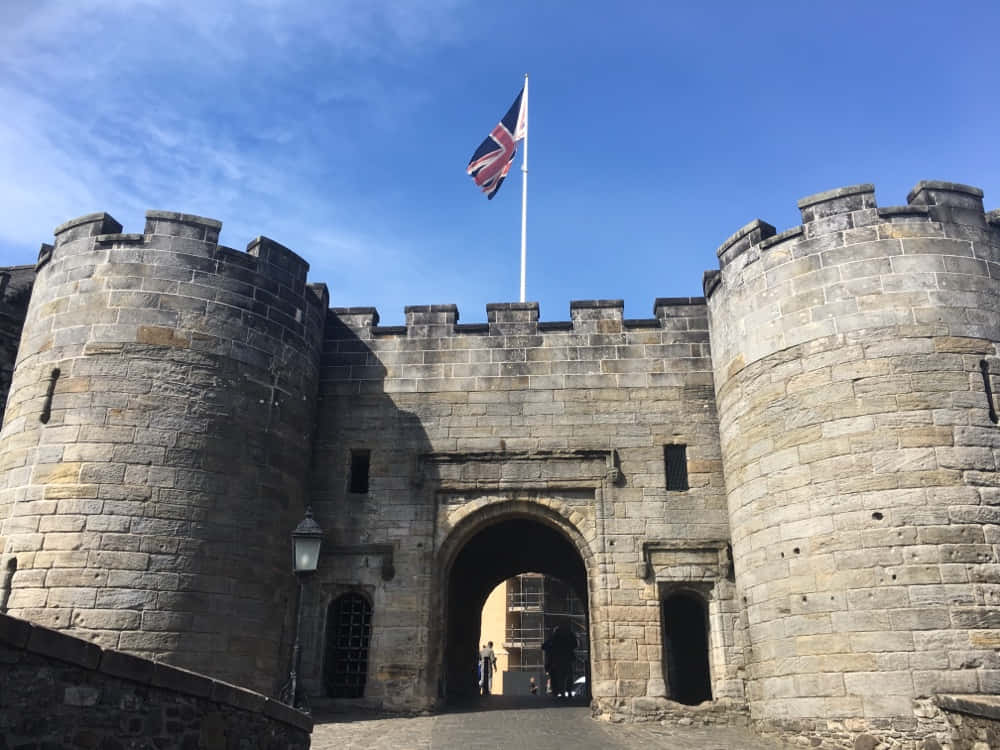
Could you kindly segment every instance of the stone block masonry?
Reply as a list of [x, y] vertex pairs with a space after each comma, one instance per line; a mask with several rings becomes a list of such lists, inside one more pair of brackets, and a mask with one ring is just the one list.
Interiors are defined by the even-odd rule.
[[607, 720], [749, 721], [756, 730], [812, 747], [930, 750], [993, 738], [992, 710], [968, 709], [1000, 687], [1000, 537], [997, 403], [1000, 327], [1000, 212], [984, 212], [981, 190], [953, 183], [921, 182], [902, 206], [879, 207], [871, 184], [830, 190], [799, 201], [803, 224], [781, 232], [759, 218], [728, 237], [703, 280], [704, 298], [657, 299], [650, 319], [626, 320], [621, 300], [572, 301], [567, 320], [541, 320], [537, 303], [490, 303], [484, 323], [462, 323], [454, 304], [407, 306], [405, 326], [381, 326], [374, 308], [329, 308], [325, 286], [307, 284], [305, 261], [266, 237], [240, 252], [218, 245], [219, 222], [189, 215], [150, 211], [143, 234], [128, 234], [107, 214], [88, 215], [59, 227], [34, 269], [2, 271], [24, 288], [35, 278], [25, 313], [11, 303], [0, 345], [20, 337], [0, 438], [0, 608], [96, 644], [238, 682], [272, 695], [287, 674], [294, 599], [288, 536], [310, 503], [325, 534], [319, 569], [302, 587], [300, 686], [314, 701], [341, 700], [371, 708], [417, 712], [473, 691], [480, 605], [497, 582], [529, 570], [559, 577], [586, 603], [577, 633], [588, 640], [587, 682], [595, 714]]
[[268, 238], [256, 238], [244, 254], [218, 245], [219, 221], [151, 210], [143, 234], [121, 234], [121, 226], [105, 213], [86, 216], [57, 227], [54, 246], [42, 248], [5, 416], [0, 457], [0, 506], [9, 510], [3, 532], [6, 554], [16, 567], [6, 605], [12, 614], [87, 637], [102, 645], [200, 670], [273, 694], [286, 659], [289, 601], [295, 583], [289, 571], [289, 537], [271, 529], [291, 529], [302, 515], [322, 328], [327, 303], [325, 287], [306, 285], [306, 262]]
[[308, 716], [263, 696], [204, 676], [98, 647], [92, 643], [0, 614], [0, 735], [5, 747], [56, 747], [68, 750], [87, 750], [94, 748], [154, 747], [163, 749], [249, 747], [288, 750], [308, 750], [313, 722]]
[[[14, 368], [23, 325], [35, 275], [33, 266], [17, 266], [0, 270], [0, 413], [4, 411]], [[9, 512], [9, 507], [0, 500], [0, 519], [5, 519]], [[2, 538], [0, 538], [0, 547], [2, 547]]]
[[[538, 303], [490, 304], [486, 324], [461, 325], [455, 305], [407, 307], [405, 327], [381, 327], [373, 308], [333, 308], [327, 325], [320, 385], [320, 433], [317, 439], [313, 502], [325, 528], [349, 546], [375, 541], [393, 544], [395, 569], [418, 572], [412, 580], [382, 581], [363, 555], [340, 558], [319, 575], [325, 598], [312, 611], [307, 680], [319, 688], [322, 614], [345, 581], [362, 581], [375, 602], [374, 638], [393, 646], [373, 655], [375, 674], [393, 667], [421, 677], [390, 689], [386, 683], [373, 684], [367, 695], [411, 707], [435, 700], [441, 675], [432, 655], [446, 637], [436, 605], [438, 578], [463, 521], [510, 505], [523, 514], [533, 507], [565, 515], [586, 540], [592, 625], [610, 637], [592, 640], [594, 690], [601, 705], [664, 694], [658, 586], [640, 558], [644, 539], [726, 540], [728, 536], [708, 346], [706, 309], [702, 298], [657, 299], [651, 319], [624, 320], [621, 300], [573, 301], [568, 321], [540, 322]], [[718, 658], [717, 694], [742, 699], [733, 633], [719, 630], [714, 635]], [[665, 444], [686, 444], [689, 491], [668, 492], [663, 467]], [[372, 485], [364, 497], [349, 492], [350, 450], [370, 450]], [[736, 610], [731, 585], [716, 570], [712, 616], [721, 621]], [[381, 627], [378, 611], [392, 610], [391, 623]]]
[[949, 183], [920, 182], [904, 207], [877, 209], [872, 185], [857, 185], [800, 200], [804, 225], [778, 235], [760, 221], [733, 237], [719, 251], [721, 271], [707, 276], [713, 361], [736, 573], [752, 645], [747, 670], [751, 715], [761, 726], [802, 727], [804, 734], [821, 734], [831, 719], [849, 720], [882, 740], [916, 738], [933, 730], [915, 712], [917, 698], [940, 693], [987, 693], [996, 654], [988, 634], [999, 620], [995, 502], [997, 436], [983, 374], [992, 382], [1000, 322], [996, 280], [1000, 259], [1000, 233], [983, 212], [981, 190]]

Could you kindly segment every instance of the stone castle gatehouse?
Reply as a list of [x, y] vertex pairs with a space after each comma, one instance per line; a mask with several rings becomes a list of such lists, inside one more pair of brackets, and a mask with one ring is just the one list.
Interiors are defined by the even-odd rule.
[[748, 716], [761, 731], [818, 738], [823, 747], [849, 747], [863, 735], [908, 748], [949, 737], [939, 696], [997, 693], [1000, 688], [1000, 485], [996, 404], [1000, 318], [1000, 213], [984, 213], [981, 190], [948, 182], [920, 182], [902, 206], [878, 208], [871, 184], [829, 191], [799, 201], [804, 224], [784, 232], [755, 220], [719, 248], [719, 269], [705, 273], [703, 298], [657, 299], [650, 319], [624, 320], [621, 300], [573, 301], [568, 321], [540, 321], [537, 303], [488, 304], [486, 323], [462, 324], [455, 305], [408, 306], [405, 326], [381, 326], [373, 308], [330, 308], [326, 286], [307, 283], [307, 263], [287, 248], [260, 236], [242, 252], [218, 245], [219, 221], [152, 210], [142, 234], [127, 234], [107, 213], [85, 216], [60, 226], [34, 266], [3, 269], [0, 371], [7, 400], [0, 442], [1, 601], [7, 613], [120, 649], [275, 694], [287, 673], [297, 588], [290, 570], [290, 533], [309, 505], [326, 534], [319, 569], [303, 588], [302, 686], [309, 695], [346, 697], [389, 709], [418, 710], [473, 691], [480, 607], [496, 583], [528, 570], [561, 577], [587, 605], [593, 711], [606, 717], [652, 718], [700, 701]]

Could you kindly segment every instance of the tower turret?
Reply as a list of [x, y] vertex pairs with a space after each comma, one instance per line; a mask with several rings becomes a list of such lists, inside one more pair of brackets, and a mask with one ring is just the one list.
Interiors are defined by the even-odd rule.
[[282, 633], [292, 583], [289, 533], [302, 516], [322, 330], [327, 302], [326, 287], [306, 284], [307, 264], [293, 252], [262, 236], [252, 241], [244, 253], [218, 245], [220, 222], [191, 215], [150, 211], [143, 234], [121, 234], [122, 226], [106, 214], [87, 215], [56, 228], [54, 246], [43, 247], [0, 437], [1, 500], [12, 508], [3, 528], [6, 559], [16, 565], [8, 601], [9, 613], [52, 627], [73, 631], [107, 646], [191, 668], [270, 693], [283, 668]]
[[946, 182], [920, 182], [902, 207], [877, 208], [872, 185], [859, 185], [814, 195], [799, 201], [803, 224], [780, 234], [760, 220], [735, 233], [719, 250], [720, 271], [706, 273], [714, 370], [737, 582], [749, 625], [748, 691], [753, 719], [765, 725], [827, 739], [868, 733], [878, 738], [924, 738], [942, 730], [921, 701], [936, 693], [997, 693], [996, 625], [1000, 620], [996, 543], [1000, 540], [996, 456], [1000, 438], [987, 386], [997, 373], [996, 345], [1000, 337], [1000, 228], [984, 212], [980, 189]]

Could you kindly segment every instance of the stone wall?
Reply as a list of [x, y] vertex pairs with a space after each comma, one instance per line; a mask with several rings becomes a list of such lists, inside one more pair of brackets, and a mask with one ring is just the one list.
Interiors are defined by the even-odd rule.
[[[243, 253], [218, 245], [219, 221], [151, 211], [143, 234], [127, 234], [105, 213], [82, 217], [57, 228], [55, 246], [43, 246], [0, 434], [0, 607], [103, 646], [192, 667], [272, 693], [283, 676], [292, 626], [289, 534], [310, 501], [326, 534], [318, 573], [304, 586], [302, 685], [322, 697], [329, 607], [342, 593], [359, 593], [374, 611], [362, 700], [375, 707], [411, 710], [431, 707], [473, 673], [479, 601], [504, 577], [532, 569], [564, 577], [587, 600], [594, 710], [605, 718], [677, 719], [665, 631], [670, 601], [706, 606], [712, 721], [740, 721], [746, 702], [756, 728], [824, 748], [944, 746], [951, 730], [930, 695], [1000, 691], [1000, 530], [996, 390], [1000, 365], [1000, 212], [984, 213], [980, 190], [950, 183], [923, 182], [900, 207], [878, 208], [870, 184], [821, 193], [800, 201], [803, 225], [779, 234], [758, 219], [719, 248], [720, 270], [705, 275], [705, 297], [657, 300], [651, 319], [625, 320], [621, 301], [574, 301], [567, 321], [540, 321], [537, 303], [489, 304], [486, 324], [460, 324], [454, 305], [407, 307], [405, 326], [381, 326], [374, 308], [327, 309], [326, 288], [306, 283], [307, 263], [286, 248], [260, 237]], [[667, 489], [666, 446], [685, 446], [686, 486]], [[0, 337], [10, 354], [16, 309]]]
[[987, 750], [1000, 746], [1000, 700], [995, 696], [971, 695], [940, 695], [935, 702], [936, 706], [950, 726], [950, 750]]
[[[0, 269], [0, 416], [5, 409], [18, 351], [22, 330], [34, 279], [34, 266], [16, 266]], [[2, 534], [2, 522], [9, 513], [9, 503], [0, 497], [0, 551], [5, 546]]]
[[835, 724], [849, 738], [867, 733], [885, 742], [929, 736], [914, 708], [916, 698], [942, 692], [994, 693], [1000, 686], [996, 623], [1000, 622], [996, 453], [1000, 442], [984, 384], [983, 366], [995, 388], [1000, 319], [996, 280], [1000, 265], [1000, 233], [984, 214], [980, 190], [948, 183], [920, 183], [904, 207], [877, 208], [870, 184], [830, 191], [800, 201], [804, 225], [780, 234], [758, 220], [729, 239], [719, 250], [721, 271], [707, 276], [715, 377], [737, 581], [748, 618], [751, 654], [748, 670], [751, 715], [758, 724], [817, 738]]
[[271, 694], [286, 664], [291, 587], [289, 534], [303, 514], [322, 326], [327, 303], [325, 287], [306, 286], [307, 263], [266, 237], [253, 240], [245, 253], [218, 245], [219, 221], [152, 210], [142, 234], [121, 234], [121, 226], [105, 213], [82, 217], [57, 227], [55, 245], [43, 247], [0, 438], [0, 507], [11, 508], [4, 525], [6, 563], [17, 563], [7, 604], [11, 613], [54, 628], [68, 630], [107, 647], [194, 668]]
[[[664, 684], [660, 624], [660, 587], [695, 582], [710, 601], [715, 695], [742, 697], [737, 606], [718, 554], [728, 538], [704, 302], [688, 298], [657, 301], [651, 320], [623, 320], [621, 301], [573, 302], [570, 322], [539, 322], [537, 303], [489, 305], [487, 324], [460, 325], [454, 305], [407, 307], [405, 327], [380, 327], [374, 309], [334, 309], [327, 328], [321, 384], [320, 420], [313, 499], [318, 518], [339, 550], [322, 563], [310, 612], [305, 663], [320, 664], [323, 612], [333, 596], [352, 584], [363, 587], [375, 604], [370, 694], [388, 702], [427, 704], [437, 695], [442, 660], [447, 659], [444, 628], [448, 567], [477, 525], [528, 514], [576, 539], [576, 550], [586, 563], [595, 698], [615, 712], [639, 696], [662, 700], [670, 688]], [[686, 444], [690, 490], [666, 490], [663, 446], [668, 444]], [[371, 451], [371, 488], [365, 495], [348, 492], [351, 450]], [[409, 573], [385, 581], [377, 544], [390, 546], [394, 570]], [[685, 543], [709, 553], [692, 561]], [[318, 667], [305, 679], [318, 692]], [[379, 679], [392, 674], [410, 674], [411, 680]], [[643, 544], [662, 542], [653, 552]]]
[[225, 749], [235, 747], [262, 750], [307, 750], [313, 721], [307, 716], [261, 695], [193, 673], [98, 647], [91, 643], [0, 614], [0, 734], [4, 747], [57, 747], [72, 750], [88, 750], [98, 747], [116, 750], [133, 747]]

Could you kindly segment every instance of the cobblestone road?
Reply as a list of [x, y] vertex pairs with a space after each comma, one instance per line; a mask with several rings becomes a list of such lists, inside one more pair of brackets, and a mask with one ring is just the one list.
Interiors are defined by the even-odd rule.
[[360, 714], [319, 716], [312, 737], [312, 750], [534, 750], [539, 747], [548, 750], [615, 750], [628, 748], [646, 750], [780, 750], [786, 746], [757, 738], [745, 730], [731, 728], [662, 726], [658, 724], [610, 724], [592, 720], [586, 705], [561, 705], [548, 698], [533, 698], [526, 708], [524, 700], [493, 696], [489, 702], [431, 716], [389, 717]]

